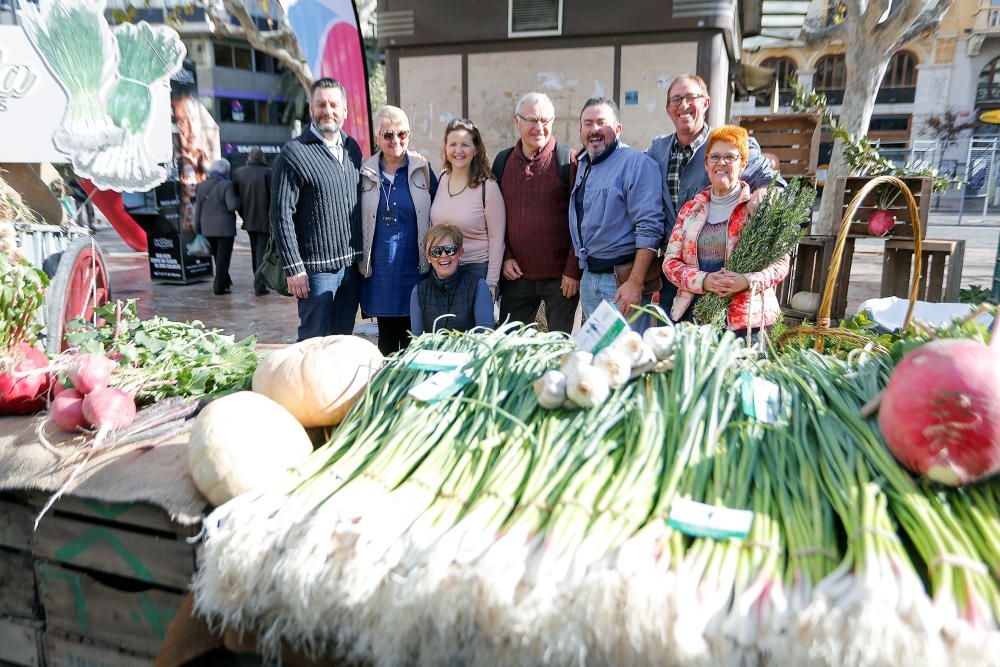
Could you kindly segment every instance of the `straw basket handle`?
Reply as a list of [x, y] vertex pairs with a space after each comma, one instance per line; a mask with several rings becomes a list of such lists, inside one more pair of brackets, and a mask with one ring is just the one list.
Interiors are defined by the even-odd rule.
[[859, 342], [868, 340], [851, 333], [830, 327], [830, 318], [835, 289], [848, 233], [854, 216], [867, 196], [879, 186], [890, 185], [897, 187], [904, 196], [908, 206], [910, 218], [914, 228], [914, 253], [913, 276], [909, 296], [909, 303], [902, 328], [906, 328], [910, 323], [919, 288], [922, 265], [922, 233], [917, 203], [909, 187], [898, 177], [885, 175], [873, 178], [863, 185], [850, 202], [840, 224], [834, 247], [815, 326], [794, 328], [788, 331], [779, 339], [779, 345], [791, 337], [811, 334], [815, 336], [815, 350], [823, 351], [826, 335], [852, 339], [859, 338]]

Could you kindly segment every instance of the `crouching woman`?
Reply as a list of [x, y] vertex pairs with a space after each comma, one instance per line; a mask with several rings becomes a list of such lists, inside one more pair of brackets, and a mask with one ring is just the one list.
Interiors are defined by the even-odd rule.
[[445, 329], [459, 331], [467, 331], [477, 327], [492, 328], [494, 323], [492, 295], [486, 281], [459, 265], [463, 254], [463, 236], [458, 227], [445, 223], [432, 226], [425, 235], [423, 249], [432, 270], [429, 277], [414, 287], [411, 296], [411, 327], [413, 335]]

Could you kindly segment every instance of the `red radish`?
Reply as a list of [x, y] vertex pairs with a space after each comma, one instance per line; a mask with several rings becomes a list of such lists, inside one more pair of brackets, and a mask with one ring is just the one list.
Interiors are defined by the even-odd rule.
[[50, 364], [45, 353], [24, 341], [15, 346], [0, 362], [0, 366], [3, 370], [0, 374], [0, 414], [28, 414], [42, 409], [45, 405], [45, 398], [50, 379], [49, 373], [43, 370]]
[[941, 339], [930, 342], [908, 353], [896, 367], [884, 392], [879, 410], [879, 424], [889, 448], [900, 462], [912, 471], [945, 485], [959, 486], [982, 479], [1000, 471], [1000, 336], [995, 326], [990, 346], [968, 339]]
[[106, 387], [110, 376], [117, 364], [103, 355], [95, 353], [86, 353], [78, 355], [71, 360], [66, 371], [75, 388], [85, 395], [97, 389]]
[[867, 227], [869, 235], [882, 237], [886, 235], [894, 226], [896, 222], [895, 215], [886, 210], [879, 209], [873, 212], [869, 217]]
[[90, 423], [84, 418], [82, 406], [84, 397], [80, 392], [74, 389], [67, 389], [59, 393], [50, 405], [50, 416], [53, 422], [64, 431], [73, 432], [90, 428]]
[[119, 429], [130, 425], [134, 419], [136, 412], [136, 407], [133, 398], [122, 390], [113, 388], [103, 388], [92, 391], [84, 396], [82, 404], [82, 412], [85, 419], [98, 429]]

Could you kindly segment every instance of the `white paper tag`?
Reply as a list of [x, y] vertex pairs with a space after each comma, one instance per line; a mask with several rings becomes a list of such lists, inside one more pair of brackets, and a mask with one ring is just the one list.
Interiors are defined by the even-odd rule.
[[580, 349], [596, 354], [613, 343], [622, 333], [628, 330], [628, 323], [615, 306], [606, 300], [599, 305], [574, 336], [574, 339]]
[[752, 525], [754, 515], [752, 511], [734, 509], [702, 503], [688, 499], [678, 498], [673, 503], [669, 512], [668, 525], [687, 535], [720, 539], [735, 538], [744, 538], [748, 535]]
[[743, 411], [745, 415], [763, 423], [773, 424], [777, 421], [780, 404], [780, 387], [775, 383], [760, 377], [753, 376], [745, 371], [740, 377]]
[[428, 403], [432, 403], [455, 394], [472, 381], [458, 370], [437, 372], [422, 382], [410, 388], [408, 395], [413, 399]]
[[407, 368], [415, 370], [440, 371], [446, 371], [460, 369], [467, 365], [471, 358], [471, 354], [466, 352], [453, 352], [429, 350], [420, 350], [407, 364]]

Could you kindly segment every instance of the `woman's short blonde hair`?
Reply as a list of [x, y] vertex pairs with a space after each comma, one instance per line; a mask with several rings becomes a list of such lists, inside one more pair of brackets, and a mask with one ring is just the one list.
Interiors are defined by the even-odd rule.
[[706, 158], [714, 143], [721, 141], [727, 142], [733, 144], [737, 149], [741, 156], [741, 160], [744, 164], [748, 162], [749, 146], [749, 135], [746, 129], [738, 126], [730, 125], [723, 125], [711, 131], [707, 140], [705, 152]]
[[408, 118], [404, 111], [398, 107], [390, 105], [386, 105], [377, 112], [374, 117], [374, 128], [378, 133], [383, 124], [388, 124], [409, 129], [409, 123]]
[[464, 238], [462, 232], [454, 225], [447, 223], [440, 223], [432, 226], [425, 235], [424, 240], [424, 253], [429, 254], [432, 247], [439, 244], [445, 238], [450, 236], [455, 244], [461, 248], [463, 245]]

